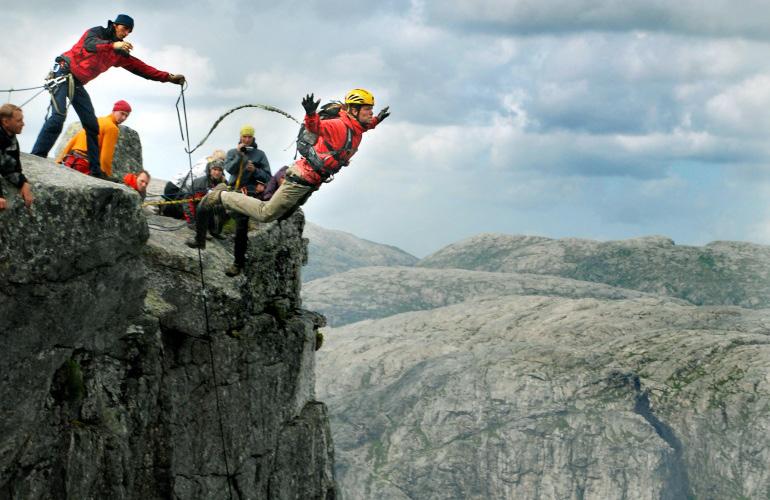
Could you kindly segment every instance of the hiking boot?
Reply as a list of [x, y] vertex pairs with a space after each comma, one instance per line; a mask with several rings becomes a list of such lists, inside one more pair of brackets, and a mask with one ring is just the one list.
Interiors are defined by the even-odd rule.
[[206, 245], [205, 239], [201, 242], [200, 242], [195, 238], [191, 238], [187, 240], [186, 240], [185, 244], [189, 247], [192, 248], [196, 248], [205, 249]]
[[235, 265], [237, 264], [232, 264], [227, 270], [226, 268], [225, 274], [230, 277], [234, 277], [240, 275], [242, 271], [242, 267]]
[[211, 189], [211, 191], [202, 198], [200, 204], [205, 206], [209, 208], [213, 208], [221, 205], [221, 193], [227, 190], [227, 184], [221, 183]]

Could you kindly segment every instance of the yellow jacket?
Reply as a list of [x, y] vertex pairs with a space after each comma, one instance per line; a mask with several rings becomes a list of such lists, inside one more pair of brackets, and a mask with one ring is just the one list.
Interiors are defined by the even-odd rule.
[[[109, 176], [112, 176], [112, 164], [115, 146], [116, 146], [119, 133], [119, 129], [112, 114], [98, 118], [99, 129], [98, 142], [100, 149], [100, 164], [102, 172]], [[83, 129], [73, 136], [56, 159], [56, 163], [61, 163], [66, 155], [73, 150], [78, 150], [83, 152], [87, 152], [87, 146], [86, 131]]]

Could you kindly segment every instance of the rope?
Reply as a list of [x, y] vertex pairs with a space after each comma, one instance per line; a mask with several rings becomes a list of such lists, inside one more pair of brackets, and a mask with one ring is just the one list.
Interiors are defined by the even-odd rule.
[[153, 201], [143, 202], [141, 207], [150, 206], [159, 206], [168, 205], [181, 204], [196, 200], [200, 200], [200, 198], [189, 198], [185, 199], [168, 201]]
[[66, 80], [66, 77], [62, 76], [49, 80], [40, 86], [17, 89], [12, 88], [0, 90], [0, 93], [8, 93], [8, 101], [9, 103], [13, 92], [20, 92], [41, 89], [41, 90], [25, 101], [18, 107], [22, 108], [38, 96], [47, 90], [52, 93], [58, 86]]
[[[277, 113], [282, 115], [292, 120], [299, 125], [301, 124], [298, 120], [288, 113], [280, 109], [273, 106], [260, 104], [244, 104], [231, 109], [224, 113], [216, 120], [207, 134], [191, 151], [189, 148], [189, 136], [188, 139], [188, 146], [185, 151], [189, 154], [193, 153], [202, 146], [212, 133], [227, 116], [238, 110], [245, 108], [255, 108]], [[177, 112], [179, 115], [179, 110], [178, 105], [179, 101], [177, 101]], [[180, 133], [181, 131], [181, 120], [180, 122]], [[182, 134], [183, 139], [184, 141], [184, 134]]]
[[8, 93], [26, 91], [39, 89], [44, 88], [46, 87], [45, 83], [44, 85], [33, 87], [16, 89], [14, 88], [0, 90], [0, 93]]
[[[232, 485], [232, 478], [229, 467], [227, 448], [224, 435], [224, 429], [221, 405], [218, 386], [213, 349], [213, 342], [210, 330], [209, 313], [208, 311], [206, 286], [204, 278], [202, 258], [202, 253], [200, 248], [198, 248], [198, 254], [199, 268], [201, 281], [202, 299], [204, 311], [206, 334], [213, 382], [216, 401], [216, 406], [224, 461], [226, 472], [229, 496], [230, 500], [233, 500]], [[185, 150], [188, 155], [189, 170], [192, 178], [192, 152], [190, 148], [188, 123], [184, 91], [187, 86], [185, 81], [180, 90], [180, 96], [177, 100], [176, 107], [180, 130], [183, 142], [186, 142], [187, 146]], [[184, 132], [182, 132], [182, 121], [179, 110], [179, 105], [181, 99], [184, 121]]]

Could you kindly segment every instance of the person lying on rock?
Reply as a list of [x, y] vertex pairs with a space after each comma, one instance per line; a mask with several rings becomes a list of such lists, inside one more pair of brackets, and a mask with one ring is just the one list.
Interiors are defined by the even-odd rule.
[[134, 21], [129, 15], [121, 14], [112, 21], [108, 21], [107, 27], [97, 26], [86, 31], [71, 49], [56, 58], [53, 73], [54, 78], [64, 76], [68, 79], [53, 90], [51, 98], [53, 108], [50, 117], [44, 122], [31, 153], [45, 158], [61, 133], [66, 118], [68, 98], [76, 112], [86, 133], [86, 137], [90, 175], [101, 178], [100, 151], [98, 140], [99, 126], [90, 97], [84, 86], [99, 75], [112, 67], [122, 67], [139, 76], [151, 80], [184, 84], [185, 78], [180, 74], [176, 75], [151, 67], [129, 53], [134, 48], [131, 43], [123, 40], [133, 31]]
[[[31, 190], [30, 184], [22, 172], [19, 146], [16, 135], [20, 134], [24, 126], [23, 113], [20, 107], [13, 104], [7, 103], [0, 106], [0, 174], [4, 179], [17, 188], [28, 209], [34, 200]], [[0, 210], [7, 209], [7, 201], [3, 194], [2, 183], [0, 183]]]
[[139, 194], [142, 200], [145, 200], [147, 188], [151, 178], [150, 174], [146, 170], [142, 170], [138, 173], [128, 172], [123, 179], [124, 184], [136, 190]]
[[[99, 131], [98, 136], [98, 142], [100, 150], [100, 169], [108, 177], [112, 177], [112, 166], [114, 154], [120, 132], [119, 127], [129, 116], [132, 110], [131, 106], [124, 100], [115, 101], [111, 114], [98, 118]], [[90, 174], [90, 168], [87, 150], [88, 146], [85, 128], [76, 133], [61, 151], [55, 162], [74, 169], [85, 174]]]
[[[390, 115], [388, 106], [381, 110], [377, 116], [373, 116], [374, 96], [365, 89], [356, 88], [347, 93], [344, 100], [344, 109], [340, 108], [336, 116], [321, 120], [317, 110], [321, 100], [315, 101], [312, 93], [308, 95], [301, 101], [306, 113], [304, 124], [306, 131], [315, 135], [311, 147], [300, 152], [303, 156], [286, 170], [284, 181], [267, 202], [236, 192], [226, 192], [223, 186], [218, 186], [200, 202], [198, 214], [199, 220], [208, 216], [210, 209], [219, 206], [255, 219], [260, 222], [268, 222], [288, 217], [312, 195], [325, 182], [330, 182], [334, 174], [347, 165], [358, 149], [363, 133], [374, 128]], [[192, 248], [205, 248], [205, 226], [199, 223], [195, 238], [185, 243]]]

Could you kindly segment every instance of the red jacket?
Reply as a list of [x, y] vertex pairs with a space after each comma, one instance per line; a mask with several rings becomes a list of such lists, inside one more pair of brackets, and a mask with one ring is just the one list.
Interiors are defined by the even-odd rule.
[[[348, 115], [345, 110], [341, 110], [338, 118], [321, 120], [317, 113], [305, 116], [304, 123], [307, 130], [319, 136], [313, 148], [324, 161], [324, 167], [327, 173], [332, 175], [339, 171], [341, 167], [347, 163], [357, 150], [362, 138], [363, 133], [376, 127], [378, 121], [375, 116], [368, 125], [364, 126], [354, 118]], [[295, 163], [304, 179], [314, 185], [320, 185], [323, 180], [319, 174], [315, 172], [309, 162], [303, 157]], [[339, 150], [344, 147], [347, 139], [348, 128], [352, 129], [352, 144], [350, 149], [341, 153], [338, 161], [327, 152]]]
[[109, 22], [107, 28], [99, 26], [90, 29], [84, 33], [80, 39], [71, 49], [60, 56], [68, 63], [70, 70], [77, 80], [84, 84], [90, 81], [111, 67], [123, 67], [131, 72], [147, 79], [166, 82], [169, 78], [169, 73], [152, 67], [123, 51], [114, 51], [113, 43], [120, 40], [116, 38], [112, 22]]

